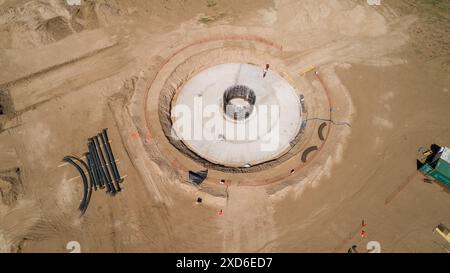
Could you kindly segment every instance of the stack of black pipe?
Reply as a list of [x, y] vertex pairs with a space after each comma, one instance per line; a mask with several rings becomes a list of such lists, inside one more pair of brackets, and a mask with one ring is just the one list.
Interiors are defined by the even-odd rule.
[[[85, 154], [87, 163], [79, 158], [72, 156], [67, 156], [63, 158], [63, 161], [68, 162], [76, 168], [82, 177], [84, 192], [82, 200], [80, 204], [79, 209], [82, 216], [86, 212], [93, 190], [102, 189], [106, 188], [106, 192], [114, 196], [117, 193], [121, 191], [120, 185], [123, 181], [119, 173], [109, 141], [107, 129], [103, 129], [102, 132], [88, 140], [88, 153]], [[85, 169], [89, 177], [89, 183], [88, 180], [82, 167]]]

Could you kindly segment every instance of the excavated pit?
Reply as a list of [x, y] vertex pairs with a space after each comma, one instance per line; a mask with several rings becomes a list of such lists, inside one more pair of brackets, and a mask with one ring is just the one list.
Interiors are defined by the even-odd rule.
[[[208, 185], [219, 185], [223, 179], [244, 185], [266, 185], [282, 181], [288, 177], [292, 177], [292, 170], [298, 175], [306, 174], [310, 169], [305, 166], [324, 161], [320, 157], [322, 149], [329, 141], [330, 129], [323, 130], [324, 140], [319, 139], [317, 129], [320, 123], [311, 117], [330, 118], [329, 93], [319, 86], [312, 86], [309, 80], [294, 73], [283, 60], [281, 47], [271, 42], [252, 36], [224, 36], [223, 38], [201, 39], [168, 53], [161, 66], [148, 76], [150, 80], [143, 88], [144, 96], [145, 127], [142, 132], [147, 131], [154, 145], [146, 147], [149, 155], [156, 158], [163, 158], [169, 168], [173, 169], [182, 176], [189, 170], [200, 170], [209, 169]], [[217, 146], [226, 140], [232, 142], [225, 134], [215, 134], [211, 145], [204, 145], [200, 141], [185, 139], [182, 130], [177, 130], [177, 115], [173, 115], [174, 111], [181, 103], [193, 110], [194, 99], [205, 99], [215, 105], [217, 116], [230, 123], [243, 126], [258, 118], [258, 107], [262, 104], [268, 104], [264, 95], [259, 92], [269, 82], [275, 79], [282, 83], [280, 92], [265, 90], [277, 103], [287, 119], [280, 118], [287, 121], [292, 116], [298, 116], [292, 122], [292, 130], [286, 135], [282, 129], [285, 139], [279, 149], [271, 153], [260, 153], [258, 158], [247, 158], [256, 149], [249, 149], [246, 144], [240, 149], [224, 149]], [[223, 96], [226, 90], [237, 85], [245, 86], [255, 93], [255, 108], [246, 119], [236, 120], [226, 115], [223, 109], [224, 105]], [[215, 92], [205, 92], [200, 88], [189, 86], [196, 82], [196, 77], [200, 77], [200, 82], [213, 84], [218, 81], [221, 85], [211, 89]], [[310, 146], [317, 146], [318, 150], [309, 154], [306, 163], [301, 160], [302, 152]], [[243, 98], [229, 98], [241, 105], [249, 105]], [[243, 68], [246, 81], [237, 76], [239, 67]], [[264, 78], [264, 67], [270, 63], [270, 69]], [[238, 156], [231, 156], [235, 150], [242, 151]], [[290, 112], [294, 109], [299, 112], [295, 115]], [[251, 73], [245, 72], [246, 68], [251, 68]], [[224, 66], [235, 67], [223, 70]], [[305, 172], [297, 172], [305, 168]], [[283, 105], [290, 102], [291, 106]], [[218, 73], [213, 73], [216, 68]]]

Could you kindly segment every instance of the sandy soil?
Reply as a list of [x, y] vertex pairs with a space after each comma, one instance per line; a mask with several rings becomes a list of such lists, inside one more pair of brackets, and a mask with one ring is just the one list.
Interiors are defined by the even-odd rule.
[[[284, 0], [263, 1], [175, 0], [84, 1], [82, 7], [69, 7], [59, 0], [36, 1], [0, 0], [0, 103], [3, 113], [0, 117], [0, 252], [69, 252], [66, 246], [69, 241], [79, 241], [82, 252], [344, 252], [354, 244], [364, 253], [369, 241], [380, 241], [382, 252], [450, 252], [450, 245], [431, 230], [440, 223], [450, 226], [450, 193], [438, 185], [424, 183], [415, 166], [417, 150], [432, 143], [450, 146], [450, 47], [448, 40], [450, 30], [449, 5], [447, 1], [382, 1], [381, 6], [370, 6], [363, 0], [304, 1]], [[249, 174], [229, 174], [214, 170], [201, 188], [188, 184], [186, 168], [201, 168], [163, 139], [159, 122], [158, 109], [153, 108], [171, 73], [183, 62], [224, 48], [239, 49], [247, 53], [229, 57], [219, 56], [210, 62], [220, 63], [241, 58], [263, 65], [269, 57], [305, 95], [327, 92], [334, 119], [350, 123], [352, 127], [329, 124], [329, 136], [307, 165], [301, 167], [296, 156], [275, 168]], [[126, 175], [122, 192], [112, 198], [101, 191], [94, 193], [87, 213], [80, 218], [77, 210], [82, 194], [82, 182], [75, 170], [60, 161], [66, 155], [82, 156], [87, 150], [87, 138], [109, 127], [111, 143], [121, 174]], [[193, 69], [185, 75], [176, 74], [181, 82], [203, 67], [199, 62], [192, 62]], [[360, 238], [361, 220], [366, 222], [367, 238]], [[317, 99], [318, 110], [309, 113], [321, 114], [324, 100]], [[264, 186], [248, 186], [268, 178]], [[204, 199], [201, 205], [194, 204], [198, 196]], [[217, 183], [221, 177], [227, 180], [224, 186]], [[288, 175], [290, 169], [298, 167], [294, 175]], [[312, 122], [310, 128], [316, 128], [320, 123]]]

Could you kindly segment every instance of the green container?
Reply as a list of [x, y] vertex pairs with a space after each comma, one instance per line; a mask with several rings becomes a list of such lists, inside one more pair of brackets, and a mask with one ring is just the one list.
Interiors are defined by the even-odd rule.
[[445, 147], [443, 152], [435, 168], [434, 169], [428, 164], [424, 164], [419, 170], [425, 174], [437, 180], [442, 183], [446, 186], [450, 188], [450, 149], [446, 147]]

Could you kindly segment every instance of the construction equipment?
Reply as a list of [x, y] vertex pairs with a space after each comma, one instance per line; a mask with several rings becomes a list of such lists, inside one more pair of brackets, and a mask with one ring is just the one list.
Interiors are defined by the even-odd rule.
[[435, 144], [432, 144], [429, 149], [419, 155], [419, 159], [417, 159], [417, 169], [425, 175], [434, 179], [445, 186], [450, 188], [450, 148], [446, 147], [442, 147]]

